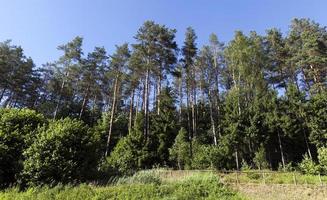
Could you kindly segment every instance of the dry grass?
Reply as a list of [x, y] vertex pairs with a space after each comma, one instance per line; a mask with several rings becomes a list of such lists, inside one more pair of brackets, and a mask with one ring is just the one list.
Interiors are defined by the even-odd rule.
[[327, 186], [307, 185], [302, 185], [280, 184], [237, 184], [239, 185], [234, 184], [229, 186], [238, 192], [242, 195], [252, 200], [327, 200]]

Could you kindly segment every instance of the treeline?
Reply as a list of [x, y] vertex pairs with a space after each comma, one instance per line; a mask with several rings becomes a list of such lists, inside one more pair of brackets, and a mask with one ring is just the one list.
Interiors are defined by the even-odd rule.
[[[197, 35], [191, 27], [186, 30], [184, 44], [179, 48], [175, 40], [176, 30], [147, 20], [135, 35], [135, 43], [116, 46], [115, 52], [109, 56], [104, 47], [95, 47], [93, 52], [85, 54], [82, 48], [83, 38], [77, 37], [68, 43], [57, 47], [63, 54], [57, 61], [36, 67], [32, 59], [25, 56], [21, 47], [13, 45], [8, 41], [0, 43], [0, 102], [2, 107], [7, 108], [1, 111], [0, 138], [0, 184], [8, 185], [18, 181], [35, 184], [62, 182], [71, 182], [75, 180], [87, 180], [100, 171], [118, 171], [122, 173], [130, 173], [139, 169], [151, 168], [155, 166], [185, 169], [239, 169], [246, 166], [262, 168], [285, 169], [296, 166], [305, 156], [307, 165], [313, 164], [317, 171], [324, 169], [324, 158], [327, 139], [327, 37], [326, 28], [309, 19], [293, 19], [286, 37], [276, 28], [268, 30], [265, 35], [259, 35], [253, 31], [247, 35], [237, 30], [233, 39], [227, 44], [220, 42], [215, 34], [211, 34], [207, 45], [199, 48], [196, 43]], [[13, 109], [9, 108], [28, 108], [36, 111]], [[318, 169], [314, 163], [319, 161], [322, 167]]]

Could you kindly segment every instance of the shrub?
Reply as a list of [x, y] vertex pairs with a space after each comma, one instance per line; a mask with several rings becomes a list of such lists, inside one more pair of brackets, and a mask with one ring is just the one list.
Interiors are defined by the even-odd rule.
[[45, 122], [43, 115], [39, 114], [32, 110], [26, 109], [1, 109], [0, 112], [0, 187], [5, 187], [17, 181], [19, 175], [23, 167], [22, 162], [24, 159], [22, 152], [32, 143], [35, 137], [35, 131], [37, 127]]
[[257, 152], [256, 151], [255, 156], [253, 160], [254, 163], [259, 170], [266, 169], [268, 168], [268, 163], [266, 159], [266, 153], [264, 147], [261, 145]]
[[243, 159], [242, 158], [241, 166], [241, 170], [244, 171], [250, 171], [251, 170], [251, 166]]
[[51, 121], [48, 126], [44, 126], [38, 129], [37, 137], [33, 144], [24, 152], [26, 159], [24, 162], [24, 169], [23, 173], [25, 180], [30, 185], [55, 184], [60, 183], [66, 183], [86, 180], [95, 172], [99, 154], [97, 150], [98, 142], [98, 138], [94, 137], [90, 132], [88, 126], [84, 125], [83, 122], [67, 118], [56, 121]]
[[144, 145], [145, 138], [143, 134], [140, 130], [134, 129], [131, 133], [119, 140], [119, 141], [110, 155], [107, 159], [108, 163], [115, 169], [124, 174], [131, 174], [137, 170], [141, 169], [144, 166], [143, 163], [145, 160], [149, 159], [149, 153], [146, 149], [146, 145]]
[[193, 142], [193, 150], [192, 167], [195, 169], [221, 169], [223, 168], [225, 155], [224, 149], [218, 146], [210, 145], [206, 145], [200, 144], [197, 142]]
[[318, 174], [319, 172], [319, 165], [318, 165], [306, 154], [305, 154], [303, 159], [301, 163], [299, 165], [300, 170], [304, 173], [307, 174], [312, 174], [310, 175]]
[[295, 170], [293, 166], [293, 164], [294, 163], [290, 162], [286, 164], [285, 163], [285, 167], [283, 167], [282, 163], [279, 163], [278, 167], [278, 171], [280, 171], [291, 172]]
[[326, 147], [322, 147], [318, 149], [318, 156], [319, 164], [323, 173], [327, 174], [327, 149]]

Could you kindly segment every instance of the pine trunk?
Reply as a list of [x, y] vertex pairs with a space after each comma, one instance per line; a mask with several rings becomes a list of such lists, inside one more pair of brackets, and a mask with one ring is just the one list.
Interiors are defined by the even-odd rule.
[[210, 89], [209, 91], [209, 100], [210, 114], [211, 124], [213, 133], [214, 145], [217, 146], [217, 141], [216, 132], [214, 120], [213, 115], [212, 101], [211, 96]]
[[115, 79], [114, 88], [113, 100], [112, 104], [110, 117], [109, 128], [107, 142], [106, 146], [105, 157], [107, 157], [109, 149], [111, 139], [113, 123], [114, 113], [115, 113], [116, 101], [118, 89], [118, 74]]
[[280, 131], [278, 129], [277, 134], [278, 132], [278, 138], [279, 146], [281, 154], [282, 164], [283, 164], [283, 168], [285, 171], [285, 161], [283, 149], [281, 141]]
[[62, 93], [65, 86], [66, 80], [66, 79], [69, 75], [68, 71], [65, 75], [64, 80], [63, 78], [62, 84], [60, 90], [59, 96], [56, 106], [53, 117], [53, 119], [57, 119], [56, 118], [58, 112], [62, 97]]
[[148, 135], [149, 123], [148, 119], [149, 119], [148, 113], [149, 103], [149, 69], [146, 70], [145, 85], [144, 106], [144, 135], [147, 141]]
[[131, 93], [130, 107], [129, 114], [129, 123], [128, 127], [129, 133], [131, 132], [132, 128], [133, 111], [134, 107], [134, 97], [135, 89], [133, 89]]
[[81, 119], [86, 107], [86, 106], [88, 102], [89, 91], [89, 87], [88, 86], [86, 92], [84, 96], [82, 105], [79, 115], [79, 119]]
[[1, 93], [0, 98], [0, 104], [4, 96], [6, 89], [7, 88], [4, 88]]

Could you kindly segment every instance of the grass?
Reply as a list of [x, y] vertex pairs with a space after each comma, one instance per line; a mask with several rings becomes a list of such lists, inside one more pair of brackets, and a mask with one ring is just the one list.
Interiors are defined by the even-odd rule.
[[305, 175], [298, 172], [283, 172], [261, 171], [248, 171], [246, 172], [242, 172], [237, 174], [235, 173], [230, 173], [226, 174], [222, 173], [219, 174], [223, 182], [228, 183], [235, 183], [239, 182], [240, 183], [271, 184], [295, 184], [293, 185], [302, 184], [323, 185], [327, 185], [327, 176], [309, 175]]
[[40, 188], [30, 188], [27, 190], [22, 192], [15, 188], [8, 189], [4, 191], [0, 192], [0, 199], [3, 200], [19, 199], [23, 200], [46, 199], [67, 199], [86, 200], [90, 199], [95, 200], [113, 199], [122, 200], [155, 200], [159, 199], [172, 200], [205, 199], [210, 200], [229, 199], [244, 199], [237, 193], [227, 188], [220, 182], [218, 177], [212, 173], [196, 174], [174, 181], [158, 181], [154, 174], [153, 176], [147, 172], [143, 174], [136, 174], [135, 176], [118, 180], [115, 184], [108, 186], [80, 185], [78, 186], [57, 186], [53, 188], [42, 187]]
[[[110, 185], [104, 186], [91, 185], [84, 184], [76, 186], [64, 185], [59, 185], [53, 188], [44, 187], [34, 188], [30, 188], [25, 191], [20, 191], [16, 188], [11, 188], [0, 192], [0, 200], [17, 200], [52, 199], [101, 200], [109, 199], [124, 200], [157, 200], [161, 199], [168, 200], [186, 200], [190, 199], [194, 200], [201, 199], [214, 200], [224, 199], [228, 200], [239, 199], [264, 199], [271, 200], [276, 199], [280, 200], [287, 199], [327, 199], [327, 176], [321, 176], [305, 175], [295, 172], [290, 172], [254, 171], [256, 170], [238, 173], [221, 173], [213, 171], [187, 170], [183, 171], [158, 169], [158, 170], [141, 171], [130, 177], [123, 177], [111, 180]], [[320, 179], [325, 184], [321, 185]]]
[[309, 175], [305, 175], [298, 172], [288, 172], [268, 171], [270, 170], [264, 171], [253, 170], [238, 172], [239, 173], [234, 172], [230, 172], [226, 173], [220, 172], [201, 170], [184, 170], [180, 171], [176, 170], [177, 171], [167, 170], [157, 170], [161, 178], [168, 181], [172, 181], [177, 180], [181, 178], [196, 174], [203, 174], [211, 172], [215, 174], [220, 177], [221, 182], [229, 184], [238, 183], [264, 184], [303, 184], [322, 185], [327, 185], [327, 176]]

